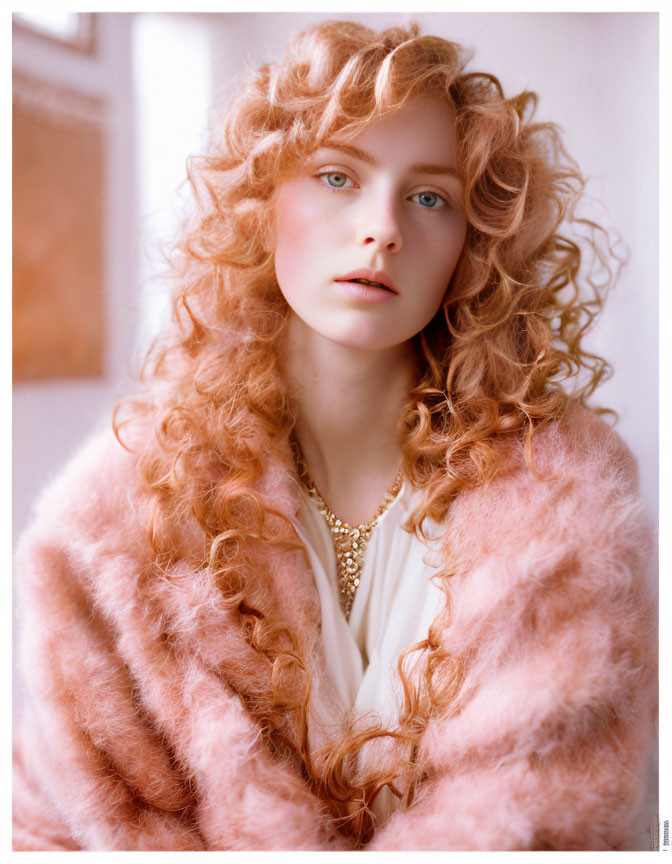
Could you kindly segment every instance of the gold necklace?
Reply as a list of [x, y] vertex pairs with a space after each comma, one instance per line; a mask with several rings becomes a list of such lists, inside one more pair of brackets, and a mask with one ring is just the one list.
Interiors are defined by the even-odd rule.
[[308, 495], [316, 505], [319, 513], [323, 516], [331, 533], [335, 554], [340, 603], [343, 613], [348, 621], [361, 577], [367, 545], [377, 524], [399, 493], [403, 480], [403, 466], [399, 471], [392, 485], [386, 493], [383, 501], [370, 521], [352, 527], [348, 522], [337, 517], [325, 502], [308, 471], [303, 453], [297, 440], [292, 436], [292, 446], [300, 482]]

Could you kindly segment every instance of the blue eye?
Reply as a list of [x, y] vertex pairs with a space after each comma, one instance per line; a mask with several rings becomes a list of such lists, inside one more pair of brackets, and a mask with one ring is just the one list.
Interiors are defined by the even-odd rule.
[[412, 196], [412, 199], [418, 203], [423, 207], [427, 209], [440, 209], [447, 204], [446, 200], [441, 196], [436, 193], [430, 192], [419, 192]]
[[330, 172], [323, 172], [317, 175], [317, 178], [326, 185], [333, 189], [340, 189], [345, 188], [348, 184], [352, 185], [352, 182], [348, 176], [342, 171], [332, 171]]

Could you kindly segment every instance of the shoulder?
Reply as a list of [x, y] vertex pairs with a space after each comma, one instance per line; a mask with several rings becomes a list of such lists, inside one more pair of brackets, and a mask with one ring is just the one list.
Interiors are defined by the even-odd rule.
[[[20, 569], [27, 559], [43, 550], [66, 551], [71, 560], [95, 549], [97, 556], [128, 551], [143, 543], [146, 501], [138, 448], [128, 449], [122, 445], [110, 428], [89, 438], [43, 491], [35, 504], [30, 524], [21, 537], [17, 549], [17, 563]], [[142, 446], [141, 439], [133, 443]]]
[[574, 477], [576, 481], [589, 480], [591, 484], [603, 477], [605, 481], [615, 484], [625, 492], [637, 492], [638, 482], [637, 464], [630, 450], [615, 430], [596, 414], [578, 404], [572, 404], [564, 417], [541, 428], [534, 439], [534, 459], [541, 469]]
[[[621, 848], [629, 840], [644, 783], [647, 749], [651, 743], [656, 681], [656, 613], [650, 576], [651, 530], [638, 497], [635, 462], [614, 429], [586, 410], [573, 406], [565, 417], [538, 430], [533, 442], [533, 472], [527, 465], [521, 441], [513, 449], [506, 469], [488, 485], [461, 493], [449, 510], [442, 539], [444, 562], [441, 581], [448, 600], [433, 628], [441, 633], [437, 659], [445, 658], [446, 680], [459, 682], [455, 699], [431, 718], [421, 743], [420, 758], [427, 759], [428, 775], [438, 778], [408, 815], [396, 814], [375, 848], [426, 847], [427, 825], [449, 812], [440, 848], [494, 848], [523, 849]], [[471, 827], [488, 822], [496, 828], [480, 840]]]
[[621, 569], [618, 559], [632, 561], [634, 556], [642, 568], [649, 559], [653, 535], [651, 523], [638, 493], [637, 467], [633, 456], [618, 434], [598, 416], [579, 406], [572, 406], [562, 419], [545, 425], [534, 434], [532, 446], [532, 468], [526, 461], [523, 441], [516, 442], [506, 468], [490, 484], [462, 493], [452, 505], [445, 527], [445, 541], [452, 557], [461, 562], [461, 569], [471, 569], [488, 558], [528, 563], [517, 572], [538, 571], [540, 561], [579, 559], [594, 562], [593, 573], [598, 574], [609, 561], [608, 572]]

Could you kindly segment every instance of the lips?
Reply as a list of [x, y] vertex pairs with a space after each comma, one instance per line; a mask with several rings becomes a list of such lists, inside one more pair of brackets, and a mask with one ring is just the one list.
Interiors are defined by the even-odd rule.
[[397, 294], [397, 292], [391, 279], [385, 271], [377, 271], [366, 268], [360, 268], [335, 279], [334, 282], [352, 282], [356, 284], [364, 284]]

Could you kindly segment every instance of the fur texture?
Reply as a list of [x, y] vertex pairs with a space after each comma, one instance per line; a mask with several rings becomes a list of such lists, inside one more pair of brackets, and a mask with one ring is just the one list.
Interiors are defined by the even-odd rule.
[[[486, 487], [462, 493], [449, 510], [443, 547], [453, 575], [448, 582], [452, 608], [442, 636], [445, 649], [462, 659], [467, 673], [456, 705], [431, 719], [418, 754], [426, 778], [410, 808], [398, 811], [375, 832], [367, 850], [622, 849], [631, 845], [653, 731], [656, 696], [656, 619], [652, 572], [652, 531], [637, 497], [634, 461], [618, 437], [594, 416], [574, 408], [563, 421], [547, 427], [534, 438], [535, 468], [553, 479], [535, 479], [517, 451], [510, 470]], [[250, 648], [246, 635], [206, 573], [183, 567], [155, 576], [144, 529], [147, 504], [133, 456], [107, 435], [92, 441], [45, 494], [17, 555], [22, 619], [20, 663], [28, 694], [15, 729], [14, 842], [16, 849], [165, 850], [250, 849], [347, 850], [348, 845], [293, 763], [271, 755], [238, 694], [268, 686], [264, 658]], [[329, 715], [329, 688], [320, 654], [318, 594], [301, 552], [274, 553], [268, 607], [294, 623], [300, 643], [309, 647], [315, 712]], [[293, 513], [295, 489], [279, 466], [271, 465], [263, 491], [280, 512]], [[369, 751], [368, 758], [386, 758], [383, 747]]]

